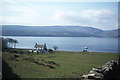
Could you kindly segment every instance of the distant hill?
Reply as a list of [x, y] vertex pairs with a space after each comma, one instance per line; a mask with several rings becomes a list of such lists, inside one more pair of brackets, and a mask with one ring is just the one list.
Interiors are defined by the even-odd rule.
[[29, 26], [13, 25], [2, 25], [2, 35], [5, 36], [37, 36], [52, 37], [118, 37], [118, 30], [113, 30], [103, 31], [103, 30], [91, 27], [79, 26]]
[[109, 30], [102, 32], [104, 33], [99, 34], [99, 36], [106, 37], [120, 37], [120, 34], [117, 33], [120, 33], [120, 29], [117, 30]]

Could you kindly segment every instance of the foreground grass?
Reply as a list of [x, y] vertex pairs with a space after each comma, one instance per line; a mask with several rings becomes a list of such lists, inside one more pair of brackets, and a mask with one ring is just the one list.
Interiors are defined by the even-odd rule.
[[[87, 74], [91, 69], [102, 65], [109, 61], [113, 60], [117, 61], [117, 53], [107, 53], [91, 52], [77, 52], [61, 51], [57, 51], [53, 53], [41, 54], [39, 54], [27, 53], [27, 50], [25, 54], [17, 54], [20, 56], [16, 58], [18, 60], [10, 60], [9, 58], [15, 54], [17, 53], [13, 53], [3, 52], [2, 57], [3, 55], [3, 60], [12, 68], [13, 72], [21, 78], [65, 78], [63, 77], [72, 78], [81, 78], [82, 73], [83, 74]], [[52, 61], [59, 65], [60, 66], [57, 66], [53, 64], [49, 64], [50, 65], [56, 67], [53, 69], [49, 67], [44, 67], [46, 66], [36, 64], [31, 61], [27, 60], [24, 60], [24, 58], [26, 58], [29, 57], [40, 63], [47, 65], [49, 65], [46, 62]]]

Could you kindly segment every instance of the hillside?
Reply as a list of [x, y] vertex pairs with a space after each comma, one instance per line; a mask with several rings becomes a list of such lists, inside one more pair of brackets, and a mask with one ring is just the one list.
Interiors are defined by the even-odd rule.
[[104, 31], [101, 35], [100, 33], [99, 36], [108, 37], [120, 37], [120, 33], [119, 35], [120, 29], [116, 30], [108, 30]]
[[53, 53], [42, 54], [28, 53], [27, 50], [24, 50], [24, 53], [20, 54], [21, 53], [12, 53], [4, 52], [2, 53], [3, 63], [3, 77], [7, 77], [5, 78], [11, 77], [28, 78], [66, 78], [81, 78], [81, 75], [84, 74], [88, 73], [92, 68], [95, 68], [104, 64], [109, 61], [114, 60], [116, 61], [117, 59], [117, 54], [115, 53], [108, 53], [90, 52], [77, 52], [61, 51], [57, 51]]
[[90, 36], [95, 37], [118, 37], [118, 33], [116, 32], [119, 30], [115, 30], [103, 31], [103, 30], [91, 27], [79, 26], [29, 26], [13, 25], [3, 25], [2, 28], [2, 35], [5, 36], [37, 36], [52, 37], [92, 37]]

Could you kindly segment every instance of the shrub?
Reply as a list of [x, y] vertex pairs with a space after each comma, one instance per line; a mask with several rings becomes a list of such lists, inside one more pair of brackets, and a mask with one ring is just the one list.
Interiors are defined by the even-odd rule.
[[19, 51], [20, 54], [24, 54], [24, 51]]
[[17, 53], [17, 51], [13, 51], [13, 53]]
[[48, 49], [48, 52], [52, 53], [54, 51], [52, 49]]

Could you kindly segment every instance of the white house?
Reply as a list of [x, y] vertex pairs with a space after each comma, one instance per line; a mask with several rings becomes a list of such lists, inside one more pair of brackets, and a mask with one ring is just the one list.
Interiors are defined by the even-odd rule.
[[47, 52], [47, 48], [46, 44], [40, 45], [42, 44], [37, 44], [37, 43], [34, 45], [34, 49], [33, 50], [29, 50], [29, 52]]

